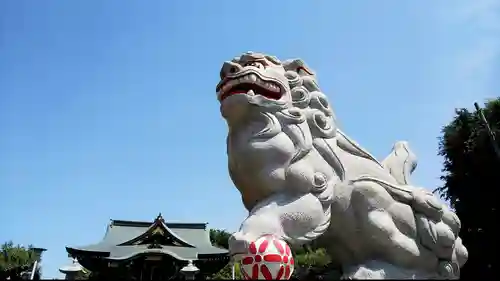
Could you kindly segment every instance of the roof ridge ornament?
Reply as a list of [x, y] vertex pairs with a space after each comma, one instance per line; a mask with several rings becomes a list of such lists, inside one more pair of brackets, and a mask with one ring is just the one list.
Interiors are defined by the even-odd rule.
[[155, 222], [158, 222], [156, 221], [160, 222], [165, 223], [165, 221], [163, 217], [162, 216], [161, 212], [160, 211], [157, 217], [156, 216]]

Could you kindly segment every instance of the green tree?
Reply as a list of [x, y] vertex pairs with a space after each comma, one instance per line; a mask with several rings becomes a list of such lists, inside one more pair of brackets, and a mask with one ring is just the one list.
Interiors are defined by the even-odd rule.
[[326, 251], [326, 249], [319, 247], [316, 243], [316, 241], [312, 241], [312, 243], [293, 249], [295, 261], [295, 269], [291, 279], [301, 280], [306, 279], [340, 279], [340, 272], [332, 262], [331, 258]]
[[330, 264], [331, 260], [329, 256], [324, 248], [318, 248], [320, 249], [311, 250], [304, 253], [296, 254], [296, 256], [295, 261], [297, 265], [301, 267], [310, 269], [317, 268], [322, 268], [327, 266]]
[[[227, 249], [229, 248], [228, 241], [231, 234], [225, 230], [220, 230], [210, 229], [210, 239], [213, 245], [222, 248]], [[210, 277], [210, 279], [227, 280], [232, 279], [232, 264], [228, 263], [227, 265], [214, 275]], [[241, 280], [243, 279], [238, 264], [235, 264], [235, 278]]]
[[230, 233], [225, 230], [221, 230], [211, 229], [210, 232], [210, 239], [213, 245], [226, 249], [230, 248], [229, 247], [228, 242], [231, 235]]
[[[16, 246], [11, 240], [2, 244], [1, 248], [0, 261], [0, 272], [11, 272], [15, 271], [16, 274], [20, 274], [21, 272], [29, 269], [33, 264], [36, 259], [36, 255], [31, 244], [27, 247], [17, 244]], [[39, 277], [41, 273], [40, 267], [37, 267], [36, 275]]]
[[[460, 236], [468, 250], [469, 256], [468, 260], [461, 271], [461, 277], [465, 279], [479, 276], [486, 279], [496, 277], [494, 269], [497, 268], [498, 262], [496, 258], [496, 252], [499, 247], [498, 239], [499, 235], [496, 224], [499, 220], [498, 213], [498, 199], [493, 195], [500, 184], [500, 159], [496, 153], [486, 126], [482, 121], [478, 113], [462, 108], [457, 110], [452, 122], [443, 128], [439, 146], [439, 155], [444, 156], [444, 165], [441, 178], [445, 184], [435, 190], [445, 199], [449, 201], [451, 206], [459, 217], [461, 221], [461, 227]], [[500, 126], [500, 98], [485, 103], [484, 114], [493, 132], [497, 133]]]

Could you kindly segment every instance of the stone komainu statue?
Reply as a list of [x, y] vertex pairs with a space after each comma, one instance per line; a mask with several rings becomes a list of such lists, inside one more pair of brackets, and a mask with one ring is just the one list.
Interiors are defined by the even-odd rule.
[[409, 184], [409, 176], [416, 167], [416, 158], [405, 142], [397, 142], [389, 156], [381, 163], [339, 129], [327, 96], [321, 92], [314, 73], [299, 59], [281, 62], [274, 56], [249, 52], [223, 64], [217, 89], [217, 97], [221, 104], [221, 113], [228, 125], [227, 149], [229, 173], [242, 198], [249, 215], [240, 228], [230, 239], [230, 251], [235, 256], [246, 252], [248, 243], [265, 234], [274, 234], [295, 246], [315, 240], [328, 251], [333, 260], [342, 266], [343, 278], [358, 279], [384, 279], [404, 278], [413, 279], [458, 278], [460, 269], [467, 260], [468, 254], [459, 237], [460, 219], [428, 191]]

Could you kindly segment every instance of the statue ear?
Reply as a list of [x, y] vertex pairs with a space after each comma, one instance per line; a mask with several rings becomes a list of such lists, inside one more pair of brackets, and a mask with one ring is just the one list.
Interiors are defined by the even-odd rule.
[[300, 64], [301, 65], [305, 63], [300, 59], [290, 59], [283, 62], [283, 66], [286, 72], [287, 71], [292, 71], [297, 72], [297, 68]]
[[238, 63], [240, 62], [241, 58], [241, 56], [238, 56], [234, 57], [231, 61], [231, 62]]
[[271, 62], [276, 65], [278, 65], [282, 64], [280, 60], [275, 56], [267, 55], [265, 55], [265, 58]]
[[285, 71], [291, 71], [295, 72], [301, 76], [315, 76], [315, 74], [306, 64], [302, 59], [292, 59], [284, 62], [283, 65], [285, 69]]

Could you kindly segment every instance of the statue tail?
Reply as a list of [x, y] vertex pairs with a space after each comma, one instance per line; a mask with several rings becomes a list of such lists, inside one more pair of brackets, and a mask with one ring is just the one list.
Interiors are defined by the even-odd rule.
[[391, 152], [382, 162], [383, 167], [388, 170], [390, 174], [394, 177], [399, 184], [404, 185], [410, 185], [409, 178], [411, 174], [415, 169], [417, 165], [417, 158], [415, 154], [411, 151], [407, 142], [405, 141], [399, 141], [395, 143]]

